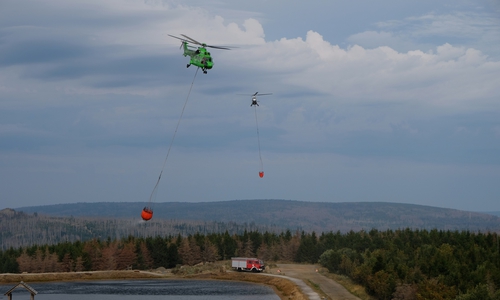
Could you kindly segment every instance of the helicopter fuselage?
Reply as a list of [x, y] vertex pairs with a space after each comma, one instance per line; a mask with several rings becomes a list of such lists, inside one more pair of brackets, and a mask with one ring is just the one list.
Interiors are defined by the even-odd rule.
[[203, 47], [198, 47], [196, 50], [188, 47], [188, 43], [183, 41], [184, 51], [183, 55], [186, 57], [186, 56], [190, 56], [190, 61], [187, 67], [191, 66], [189, 65], [194, 65], [201, 68], [204, 72], [205, 74], [207, 69], [212, 69], [213, 65], [213, 62], [210, 53]]
[[259, 106], [256, 96], [252, 96], [252, 104], [249, 106]]

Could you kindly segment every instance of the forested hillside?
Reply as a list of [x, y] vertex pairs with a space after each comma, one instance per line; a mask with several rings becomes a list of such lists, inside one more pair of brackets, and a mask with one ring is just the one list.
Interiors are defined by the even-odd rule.
[[120, 239], [94, 239], [84, 242], [67, 242], [54, 245], [41, 245], [0, 251], [0, 273], [76, 271], [133, 269], [174, 268], [173, 272], [180, 272], [179, 264], [189, 265], [227, 259], [234, 256], [257, 256], [269, 263], [273, 261], [314, 263], [319, 262], [332, 272], [347, 276], [364, 287], [375, 299], [388, 300], [428, 299], [483, 300], [500, 300], [500, 242], [496, 233], [473, 233], [466, 231], [414, 230], [408, 229], [379, 231], [374, 229], [369, 231], [351, 232], [343, 234], [339, 232], [327, 232], [321, 234], [289, 231], [278, 233], [246, 231], [240, 234], [219, 233], [207, 234], [196, 234], [187, 236], [127, 237]]
[[140, 237], [149, 237], [173, 235], [175, 236], [179, 234], [183, 236], [198, 233], [204, 234], [211, 233], [227, 232], [231, 234], [237, 234], [242, 233], [246, 230], [251, 231], [257, 230], [262, 232], [266, 231], [273, 232], [284, 230], [275, 226], [231, 222], [163, 220], [158, 218], [145, 222], [139, 219], [125, 218], [81, 217], [59, 217], [49, 216], [37, 213], [29, 214], [9, 209], [2, 209], [0, 213], [0, 250], [34, 245], [50, 245], [62, 242], [87, 241], [94, 238], [105, 239], [109, 238], [116, 239], [129, 236]]
[[[235, 200], [229, 201], [190, 203], [172, 202], [156, 203], [154, 209], [154, 220], [188, 220], [192, 221], [252, 223], [275, 227], [321, 232], [341, 230], [341, 232], [376, 229], [380, 230], [405, 228], [483, 231], [493, 231], [500, 232], [500, 218], [494, 215], [419, 205], [377, 202], [343, 203], [333, 203], [280, 200]], [[36, 212], [60, 217], [65, 216], [106, 217], [110, 219], [117, 218], [131, 218], [138, 219], [144, 203], [87, 203], [65, 204], [19, 208], [15, 210], [30, 213]]]

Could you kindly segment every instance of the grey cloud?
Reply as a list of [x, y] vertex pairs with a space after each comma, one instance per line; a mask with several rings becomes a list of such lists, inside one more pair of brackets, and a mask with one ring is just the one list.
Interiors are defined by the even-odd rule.
[[81, 44], [62, 42], [59, 40], [31, 40], [6, 45], [0, 48], [0, 66], [23, 65], [41, 63], [49, 63], [66, 60], [86, 55], [89, 53], [89, 49]]
[[[22, 77], [47, 81], [75, 79], [85, 78], [81, 84], [97, 88], [107, 88], [142, 85], [147, 86], [159, 86], [165, 83], [168, 76], [178, 72], [177, 64], [179, 59], [166, 55], [149, 55], [147, 56], [138, 54], [123, 58], [114, 58], [112, 54], [117, 49], [114, 48], [110, 49], [99, 49], [99, 51], [73, 51], [65, 52], [60, 49], [61, 55], [54, 53], [50, 53], [46, 56], [40, 55], [36, 58], [27, 58], [23, 56], [18, 59], [19, 63], [27, 64], [31, 62], [47, 62], [47, 64], [33, 67], [25, 67]], [[168, 83], [175, 83], [176, 79], [174, 75]], [[59, 61], [63, 57], [70, 58], [63, 61]]]
[[349, 133], [349, 135], [337, 134], [330, 136], [331, 143], [327, 146], [335, 153], [352, 156], [398, 158], [410, 161], [430, 163], [446, 163], [500, 165], [500, 157], [498, 153], [500, 149], [500, 139], [495, 138], [492, 128], [498, 124], [497, 115], [493, 113], [483, 113], [441, 117], [436, 119], [418, 120], [412, 120], [408, 122], [410, 129], [393, 124], [391, 131], [379, 132], [366, 130]]
[[390, 30], [395, 36], [418, 43], [428, 49], [430, 49], [429, 45], [439, 45], [443, 44], [443, 40], [447, 43], [455, 45], [478, 48], [489, 55], [500, 56], [497, 45], [500, 40], [500, 24], [498, 20], [497, 12], [485, 11], [481, 13], [475, 11], [471, 8], [461, 11], [454, 11], [443, 14], [432, 12], [428, 12], [418, 17], [409, 17], [402, 20], [398, 20], [378, 22], [377, 26], [385, 30]]

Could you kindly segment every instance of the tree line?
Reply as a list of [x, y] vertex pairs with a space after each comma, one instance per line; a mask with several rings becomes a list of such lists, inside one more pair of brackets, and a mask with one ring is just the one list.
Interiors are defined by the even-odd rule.
[[11, 248], [0, 252], [0, 273], [38, 272], [63, 272], [101, 270], [173, 268], [181, 264], [188, 265], [229, 259], [235, 256], [258, 257], [268, 262], [275, 261], [305, 263], [320, 263], [331, 272], [347, 276], [364, 287], [372, 295], [378, 299], [408, 300], [434, 299], [481, 300], [500, 299], [500, 253], [498, 235], [494, 233], [477, 233], [466, 231], [418, 230], [407, 229], [379, 231], [374, 229], [370, 231], [330, 232], [322, 234], [286, 231], [280, 233], [252, 231], [245, 231], [239, 234], [219, 233], [180, 235], [174, 236], [138, 237], [130, 236], [119, 239], [94, 239], [84, 242], [65, 242], [52, 245], [36, 245], [28, 247]]
[[[331, 272], [345, 275], [364, 286], [367, 291], [379, 299], [440, 299], [479, 300], [500, 299], [500, 253], [498, 235], [494, 233], [474, 233], [467, 231], [413, 230], [407, 229], [382, 231], [372, 230], [368, 232], [349, 233], [345, 235], [330, 233], [320, 236], [319, 241], [326, 250], [319, 256], [319, 262]], [[311, 256], [309, 262], [316, 258]]]

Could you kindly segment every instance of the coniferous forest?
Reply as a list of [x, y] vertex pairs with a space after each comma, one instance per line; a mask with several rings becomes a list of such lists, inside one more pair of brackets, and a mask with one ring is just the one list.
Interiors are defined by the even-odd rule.
[[320, 234], [288, 231], [280, 233], [245, 231], [241, 234], [213, 233], [205, 235], [197, 234], [186, 236], [129, 237], [120, 239], [94, 239], [87, 241], [65, 242], [52, 245], [37, 245], [0, 251], [0, 273], [38, 272], [63, 272], [101, 270], [172, 268], [182, 264], [187, 265], [230, 259], [235, 256], [256, 256], [268, 262], [278, 261], [304, 263], [319, 263], [331, 272], [347, 276], [362, 286], [377, 299], [459, 299], [500, 299], [500, 253], [498, 235], [494, 233], [477, 233], [466, 231], [418, 230], [409, 229], [380, 231], [374, 229], [370, 231], [332, 232]]

